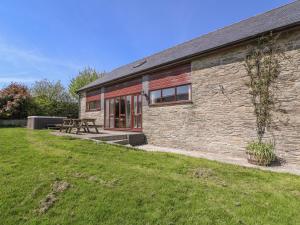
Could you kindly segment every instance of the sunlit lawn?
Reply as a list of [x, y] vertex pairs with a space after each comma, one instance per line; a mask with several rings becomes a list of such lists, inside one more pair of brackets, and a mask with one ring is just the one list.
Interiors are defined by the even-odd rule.
[[[0, 133], [0, 224], [6, 225], [13, 224], [113, 224], [117, 225], [152, 224], [254, 224], [300, 224], [300, 177], [286, 174], [280, 174], [251, 169], [177, 155], [173, 154], [144, 152], [105, 144], [97, 144], [93, 142], [53, 136], [47, 131], [35, 131], [19, 128], [1, 128]], [[56, 180], [70, 183], [70, 187], [64, 191], [56, 194], [56, 200], [46, 213], [39, 213], [40, 203], [52, 190], [52, 186]]]

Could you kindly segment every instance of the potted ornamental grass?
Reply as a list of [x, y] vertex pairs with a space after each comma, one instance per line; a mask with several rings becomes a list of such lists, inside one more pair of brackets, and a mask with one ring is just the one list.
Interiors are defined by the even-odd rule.
[[270, 143], [265, 143], [256, 141], [252, 141], [254, 142], [249, 143], [246, 148], [247, 159], [249, 163], [256, 165], [264, 166], [268, 166], [272, 164], [276, 159], [276, 156], [274, 152], [274, 144]]

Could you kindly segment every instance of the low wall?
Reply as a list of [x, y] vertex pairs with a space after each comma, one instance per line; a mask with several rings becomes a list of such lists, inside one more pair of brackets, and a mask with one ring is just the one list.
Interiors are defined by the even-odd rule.
[[1, 120], [0, 118], [0, 127], [26, 127], [27, 123], [27, 119], [17, 119], [5, 120]]
[[65, 117], [60, 117], [42, 116], [29, 116], [28, 119], [27, 128], [32, 129], [44, 129], [51, 125], [58, 124], [59, 124], [63, 123], [63, 119], [67, 118]]

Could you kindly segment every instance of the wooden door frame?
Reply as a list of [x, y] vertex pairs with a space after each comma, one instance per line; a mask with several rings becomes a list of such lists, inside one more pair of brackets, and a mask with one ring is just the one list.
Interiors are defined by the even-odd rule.
[[[142, 96], [140, 92], [136, 93], [130, 94], [125, 95], [117, 96], [109, 98], [104, 99], [104, 129], [107, 130], [129, 131], [137, 132], [141, 132], [143, 128], [142, 127], [143, 122], [142, 119], [143, 118], [142, 111], [143, 106], [142, 103]], [[110, 128], [110, 104], [110, 100], [113, 100], [114, 107], [113, 107], [115, 110], [116, 98], [122, 99], [120, 98], [125, 97], [125, 101], [128, 95], [129, 96], [131, 97], [131, 104], [130, 108], [131, 112], [130, 113], [131, 121], [130, 128]], [[134, 128], [134, 96], [140, 96], [141, 100], [140, 105], [141, 103], [141, 111], [140, 115], [141, 119], [141, 128]], [[108, 117], [108, 126], [107, 128], [106, 119], [106, 110], [107, 104], [106, 106], [106, 101], [108, 101], [109, 113], [108, 111], [109, 116]], [[127, 102], [126, 100], [125, 102], [125, 110], [127, 110]], [[114, 113], [114, 118], [113, 116], [114, 124], [115, 126], [115, 111]], [[126, 124], [126, 115], [125, 117], [125, 126]], [[120, 107], [121, 103], [119, 106]], [[119, 117], [120, 119], [120, 114]]]
[[[132, 111], [131, 116], [132, 116], [131, 121], [132, 125], [131, 123], [131, 130], [134, 131], [142, 131], [143, 127], [142, 117], [143, 119], [142, 112], [142, 97], [141, 93], [135, 93], [137, 94], [133, 94], [131, 95], [132, 101], [132, 106], [131, 113]], [[138, 99], [139, 95], [141, 99], [140, 105], [141, 103], [141, 110], [140, 114], [141, 120], [141, 127], [139, 128], [134, 128], [134, 116], [135, 118], [134, 109], [134, 96], [137, 96], [137, 108], [139, 103]]]

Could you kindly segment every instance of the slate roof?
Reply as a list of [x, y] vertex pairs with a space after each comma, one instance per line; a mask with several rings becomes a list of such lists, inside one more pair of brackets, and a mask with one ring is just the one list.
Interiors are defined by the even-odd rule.
[[156, 67], [185, 59], [189, 57], [227, 46], [234, 43], [252, 38], [266, 32], [300, 24], [300, 1], [296, 1], [291, 3], [256, 16], [250, 18], [234, 24], [215, 31], [199, 37], [152, 55], [120, 67], [115, 69], [108, 73], [103, 77], [85, 86], [78, 91], [81, 91], [96, 86], [100, 86], [111, 81], [112, 81], [149, 70]]

